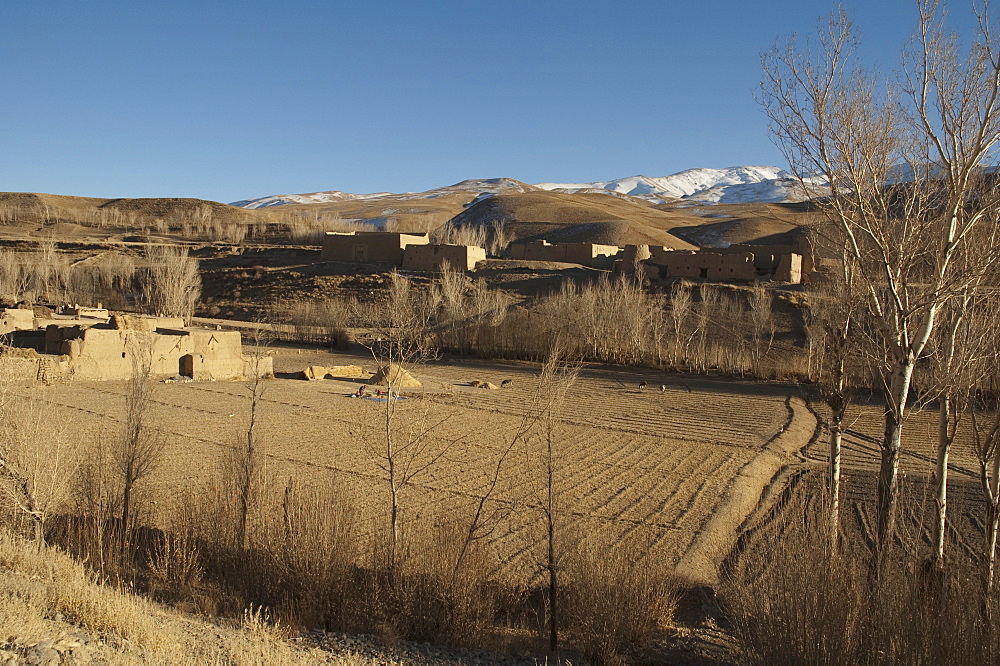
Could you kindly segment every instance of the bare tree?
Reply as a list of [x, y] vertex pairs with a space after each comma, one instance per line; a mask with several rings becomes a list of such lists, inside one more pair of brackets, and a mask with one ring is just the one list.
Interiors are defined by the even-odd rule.
[[4, 369], [0, 366], [0, 497], [10, 503], [18, 514], [27, 518], [32, 526], [34, 542], [39, 548], [45, 544], [45, 522], [69, 498], [72, 478], [78, 465], [72, 454], [68, 433], [64, 423], [58, 418], [53, 419], [51, 410], [46, 408], [36, 397], [22, 395], [15, 391], [3, 375]]
[[773, 309], [773, 293], [757, 280], [751, 288], [748, 302], [749, 306], [749, 328], [752, 345], [751, 349], [754, 369], [758, 376], [762, 376], [762, 359], [770, 350], [774, 342], [775, 328]]
[[839, 540], [839, 516], [841, 473], [841, 446], [845, 415], [850, 403], [850, 387], [848, 362], [853, 355], [852, 336], [857, 308], [853, 261], [846, 255], [838, 271], [830, 275], [813, 291], [809, 309], [809, 318], [812, 325], [811, 344], [820, 350], [814, 379], [820, 394], [830, 411], [829, 433], [828, 486], [829, 510], [829, 536], [831, 553], [835, 553]]
[[924, 402], [937, 403], [938, 415], [938, 439], [933, 480], [934, 484], [936, 517], [934, 526], [933, 557], [938, 568], [944, 568], [948, 497], [948, 468], [951, 449], [963, 418], [974, 406], [975, 395], [985, 378], [993, 370], [990, 361], [995, 353], [997, 341], [994, 334], [1000, 314], [994, 298], [974, 295], [976, 285], [971, 285], [964, 293], [954, 295], [943, 305], [935, 333], [928, 345], [927, 362], [921, 373], [921, 388], [919, 399]]
[[488, 250], [490, 255], [494, 257], [502, 257], [507, 251], [509, 246], [513, 240], [513, 235], [509, 227], [501, 220], [494, 220], [489, 228], [488, 241]]
[[147, 251], [148, 264], [145, 288], [147, 299], [153, 314], [190, 319], [193, 313], [194, 307], [201, 293], [201, 280], [198, 271], [198, 261], [188, 255], [188, 250], [184, 247], [162, 245], [149, 247]]
[[[987, 518], [984, 544], [984, 607], [989, 610], [992, 603], [995, 575], [995, 565], [998, 530], [1000, 523], [1000, 405], [997, 400], [997, 386], [992, 380], [982, 393], [983, 404], [974, 406], [970, 411], [973, 439], [973, 446], [979, 465], [980, 482], [987, 508]], [[984, 423], [978, 415], [979, 410], [992, 414], [992, 418], [987, 418]]]
[[976, 276], [953, 262], [975, 234], [982, 259], [974, 264], [981, 273], [996, 257], [997, 196], [981, 166], [992, 158], [1000, 132], [1000, 53], [987, 16], [980, 15], [979, 29], [965, 54], [960, 53], [958, 38], [944, 30], [944, 12], [936, 0], [919, 0], [917, 32], [904, 56], [903, 72], [896, 81], [865, 71], [856, 58], [857, 38], [846, 14], [838, 11], [819, 27], [817, 42], [800, 45], [794, 39], [764, 55], [760, 101], [771, 122], [770, 130], [805, 189], [819, 176], [829, 184], [830, 196], [817, 203], [827, 218], [841, 228], [865, 294], [864, 305], [880, 350], [879, 377], [886, 410], [877, 495], [877, 562], [881, 562], [895, 526], [900, 450], [913, 373], [934, 329], [940, 309], [951, 294], [958, 293]]
[[430, 339], [431, 322], [439, 306], [439, 295], [433, 291], [422, 293], [416, 291], [408, 279], [394, 272], [385, 298], [367, 318], [373, 325], [372, 336], [364, 341], [377, 364], [386, 388], [379, 422], [370, 424], [363, 434], [371, 455], [384, 474], [389, 502], [388, 561], [391, 572], [395, 572], [400, 564], [401, 550], [400, 521], [404, 494], [408, 486], [428, 471], [447, 453], [451, 443], [439, 441], [435, 431], [450, 416], [432, 417], [428, 404], [402, 409], [400, 391], [411, 368], [435, 354]]
[[0, 297], [10, 297], [16, 302], [28, 297], [32, 282], [31, 273], [22, 261], [22, 254], [8, 249], [0, 249]]
[[238, 512], [236, 527], [236, 539], [241, 549], [246, 550], [249, 544], [248, 517], [256, 498], [263, 473], [264, 455], [264, 441], [259, 429], [267, 386], [267, 378], [264, 372], [269, 336], [261, 325], [252, 330], [251, 344], [244, 347], [249, 357], [247, 378], [244, 383], [247, 413], [245, 428], [241, 434], [237, 446], [228, 452], [230, 458], [227, 462], [236, 485]]
[[685, 280], [678, 280], [672, 287], [670, 297], [670, 314], [673, 338], [671, 353], [671, 362], [674, 369], [679, 371], [682, 360], [687, 361], [689, 345], [696, 331], [689, 323], [692, 309], [692, 292], [691, 283]]
[[121, 484], [121, 523], [123, 556], [128, 555], [132, 526], [134, 493], [136, 485], [154, 472], [161, 462], [166, 441], [163, 433], [155, 428], [151, 422], [154, 387], [151, 377], [152, 347], [149, 335], [141, 332], [130, 332], [126, 352], [130, 359], [132, 370], [125, 388], [125, 411], [120, 434], [111, 453], [112, 465]]
[[537, 496], [532, 500], [538, 508], [544, 533], [542, 541], [545, 550], [541, 565], [547, 579], [547, 597], [550, 650], [558, 649], [558, 638], [560, 625], [559, 600], [559, 568], [562, 552], [557, 536], [564, 511], [557, 489], [562, 472], [560, 466], [565, 453], [560, 450], [559, 420], [565, 399], [579, 375], [581, 364], [567, 360], [565, 349], [560, 339], [556, 339], [541, 369], [534, 410], [537, 415], [534, 430], [525, 440], [526, 465], [535, 471], [533, 479], [537, 484], [533, 491]]

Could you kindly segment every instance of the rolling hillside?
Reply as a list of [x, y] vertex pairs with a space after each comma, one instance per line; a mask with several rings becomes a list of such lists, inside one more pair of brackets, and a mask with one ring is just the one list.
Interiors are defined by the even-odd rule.
[[695, 249], [694, 245], [671, 233], [672, 228], [698, 223], [698, 218], [691, 218], [685, 210], [660, 210], [642, 201], [627, 197], [611, 197], [599, 194], [583, 193], [572, 194], [548, 191], [536, 191], [517, 194], [500, 194], [482, 199], [454, 218], [451, 223], [456, 226], [489, 226], [496, 222], [504, 223], [515, 238], [521, 240], [545, 239], [551, 242], [589, 242], [617, 245], [645, 243], [681, 249]]

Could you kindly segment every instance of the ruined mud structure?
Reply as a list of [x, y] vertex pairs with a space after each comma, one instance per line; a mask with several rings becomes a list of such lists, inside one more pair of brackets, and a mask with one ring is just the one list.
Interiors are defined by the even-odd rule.
[[486, 259], [486, 252], [484, 248], [475, 246], [444, 244], [429, 244], [425, 245], [409, 245], [404, 248], [402, 264], [402, 269], [414, 271], [440, 271], [446, 266], [454, 270], [463, 271], [470, 271], [475, 269], [478, 262]]
[[326, 261], [336, 261], [379, 264], [401, 267], [406, 270], [417, 271], [440, 271], [445, 266], [462, 271], [473, 270], [478, 262], [486, 259], [486, 251], [483, 247], [452, 244], [430, 244], [427, 234], [417, 234], [378, 232], [327, 232], [323, 239], [321, 258]]
[[14, 331], [30, 329], [34, 327], [34, 313], [32, 309], [28, 308], [7, 308], [0, 311], [0, 335], [6, 335]]
[[427, 234], [416, 234], [381, 232], [327, 232], [323, 238], [321, 258], [326, 261], [336, 261], [366, 263], [377, 263], [401, 266], [403, 262], [403, 252], [407, 245], [426, 245], [430, 243]]
[[[44, 379], [122, 380], [132, 376], [134, 363], [148, 357], [152, 376], [157, 377], [180, 376], [196, 380], [242, 380], [256, 369], [261, 375], [272, 375], [272, 360], [269, 356], [254, 363], [243, 355], [240, 332], [185, 327], [182, 319], [121, 315], [112, 315], [108, 321], [65, 318], [55, 320], [33, 319], [30, 326], [11, 331], [5, 337], [8, 343], [15, 347], [35, 350], [37, 356], [18, 359], [23, 366], [26, 362], [34, 364], [37, 378]], [[17, 372], [25, 378], [32, 373], [27, 366]]]
[[612, 245], [605, 245], [581, 242], [553, 244], [545, 240], [540, 240], [526, 243], [514, 243], [509, 246], [509, 255], [511, 259], [521, 260], [572, 263], [608, 270], [612, 269], [616, 258], [621, 256], [622, 248]]
[[750, 246], [746, 245], [696, 251], [682, 251], [659, 246], [627, 245], [617, 269], [631, 275], [638, 267], [649, 279], [672, 278], [688, 278], [724, 281], [752, 281], [761, 280], [791, 283], [801, 283], [803, 278], [803, 255], [792, 252], [776, 252], [769, 246]]

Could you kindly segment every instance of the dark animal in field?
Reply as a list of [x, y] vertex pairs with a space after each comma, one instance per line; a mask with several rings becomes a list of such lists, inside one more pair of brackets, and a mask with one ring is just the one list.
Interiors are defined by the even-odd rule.
[[661, 393], [665, 393], [666, 387], [667, 386], [662, 384], [661, 383], [660, 388]]
[[646, 381], [641, 381], [638, 386], [639, 390], [642, 390], [646, 388], [648, 384], [647, 383]]
[[501, 386], [502, 388], [506, 388], [514, 386], [513, 385], [513, 381], [509, 379], [506, 379], [502, 381]]

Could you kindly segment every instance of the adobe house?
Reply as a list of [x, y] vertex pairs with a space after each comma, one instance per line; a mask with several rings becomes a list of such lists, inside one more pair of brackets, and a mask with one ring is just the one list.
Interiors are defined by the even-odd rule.
[[796, 254], [801, 256], [801, 277], [806, 280], [814, 270], [814, 253], [808, 238], [801, 238], [797, 243], [785, 244], [754, 245], [748, 244], [734, 244], [724, 248], [712, 248], [711, 252], [718, 252], [723, 254], [732, 253], [752, 252], [756, 255], [789, 255]]
[[403, 253], [402, 269], [416, 271], [441, 271], [443, 266], [448, 265], [453, 269], [464, 272], [474, 270], [478, 262], [486, 259], [486, 251], [483, 247], [462, 245], [440, 244], [427, 244], [423, 245], [407, 245]]
[[409, 245], [427, 245], [429, 241], [428, 235], [424, 233], [415, 234], [388, 232], [327, 232], [322, 239], [321, 260], [364, 263], [380, 263], [401, 266], [403, 262], [403, 251]]
[[624, 249], [621, 270], [631, 274], [636, 266], [641, 266], [648, 276], [654, 278], [689, 278], [725, 281], [729, 280], [742, 281], [771, 280], [792, 283], [800, 283], [802, 279], [802, 256], [794, 253], [782, 254], [757, 253], [738, 249], [726, 253], [713, 250], [679, 251], [658, 246], [630, 245]]
[[573, 263], [595, 268], [612, 269], [615, 260], [623, 250], [618, 246], [587, 243], [566, 243], [552, 244], [545, 240], [539, 240], [526, 243], [514, 243], [509, 246], [509, 254], [511, 259], [522, 260]]
[[243, 356], [240, 332], [188, 328], [178, 319], [114, 315], [108, 323], [67, 325], [50, 324], [43, 330], [20, 332], [13, 342], [19, 346], [33, 347], [43, 355], [34, 360], [39, 376], [46, 379], [123, 380], [132, 376], [134, 355], [150, 350], [151, 374], [155, 377], [183, 376], [199, 380], [241, 380], [256, 371], [264, 377], [273, 374], [271, 357], [262, 358], [258, 364]]
[[[179, 375], [200, 380], [240, 380], [252, 373], [252, 364], [243, 355], [240, 332], [177, 327], [173, 328], [154, 327], [140, 317], [113, 317], [109, 324], [86, 327], [49, 325], [45, 331], [45, 353], [59, 356], [72, 378], [96, 380], [128, 379], [132, 373], [133, 356], [148, 346], [151, 354], [151, 374], [158, 377]], [[267, 356], [260, 369], [262, 375], [272, 375], [271, 358]]]
[[28, 308], [4, 308], [0, 310], [0, 335], [5, 335], [18, 330], [29, 330], [34, 328], [34, 313], [32, 309]]

